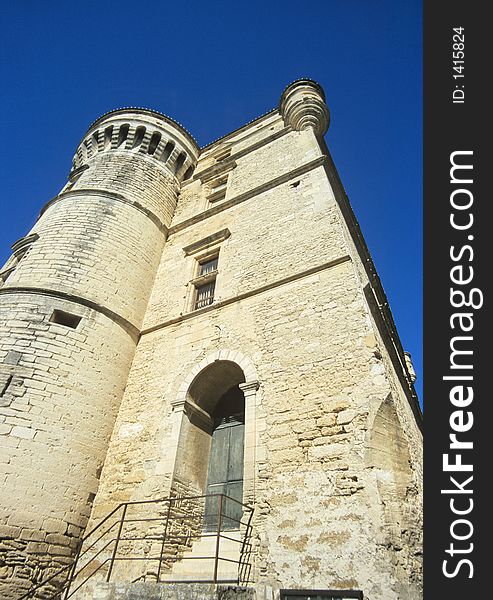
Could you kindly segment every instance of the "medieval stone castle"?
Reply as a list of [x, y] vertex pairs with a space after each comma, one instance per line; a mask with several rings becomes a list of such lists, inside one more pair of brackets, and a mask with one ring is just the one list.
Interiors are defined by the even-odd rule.
[[310, 80], [300, 80], [284, 89], [279, 107], [201, 149], [181, 125], [158, 112], [137, 108], [114, 110], [94, 122], [78, 146], [67, 185], [45, 206], [31, 232], [13, 245], [13, 254], [0, 272], [0, 593], [1, 599], [254, 598], [258, 600], [318, 599], [417, 600], [421, 594], [421, 415], [413, 385], [414, 372], [401, 346], [381, 284], [323, 138], [330, 121], [322, 87]]

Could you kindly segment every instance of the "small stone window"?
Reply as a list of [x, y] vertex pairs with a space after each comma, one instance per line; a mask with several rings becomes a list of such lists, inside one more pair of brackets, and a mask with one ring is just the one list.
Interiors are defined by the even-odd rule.
[[13, 254], [19, 262], [28, 252], [31, 248], [35, 241], [39, 240], [39, 236], [37, 233], [33, 233], [15, 242], [12, 246]]
[[199, 275], [206, 275], [211, 273], [212, 272], [217, 270], [218, 262], [218, 258], [217, 254], [214, 258], [205, 260], [205, 261], [199, 263]]
[[186, 256], [193, 257], [189, 263], [191, 268], [190, 279], [187, 285], [187, 291], [185, 303], [185, 311], [191, 311], [200, 309], [210, 305], [217, 301], [216, 288], [218, 272], [218, 265], [220, 250], [220, 244], [229, 238], [231, 234], [229, 229], [225, 228], [184, 247], [183, 250]]
[[214, 156], [214, 158], [216, 162], [220, 162], [230, 157], [231, 155], [231, 147], [227, 148], [224, 148], [216, 153]]
[[196, 310], [212, 304], [214, 300], [218, 262], [218, 253], [198, 260], [197, 276], [192, 282], [195, 288], [193, 305], [193, 309]]
[[75, 330], [83, 318], [81, 316], [70, 313], [60, 310], [55, 309], [50, 317], [49, 322], [58, 324]]
[[207, 197], [208, 201], [212, 203], [220, 201], [224, 199], [226, 195], [229, 174], [226, 174], [212, 181], [209, 185], [210, 189], [210, 193]]
[[195, 310], [199, 309], [212, 304], [214, 300], [215, 280], [210, 282], [196, 287], [196, 291]]

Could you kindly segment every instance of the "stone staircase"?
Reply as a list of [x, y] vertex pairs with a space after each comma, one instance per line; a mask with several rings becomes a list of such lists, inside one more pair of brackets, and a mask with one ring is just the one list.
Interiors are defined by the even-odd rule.
[[[162, 576], [162, 581], [169, 582], [206, 581], [212, 581], [214, 573], [217, 537], [215, 533], [208, 534], [204, 533], [201, 538], [196, 540], [189, 550], [185, 551], [181, 560], [174, 563], [170, 571]], [[217, 583], [228, 583], [237, 582], [241, 547], [242, 543], [242, 532], [237, 531], [223, 531], [219, 540], [219, 558], [217, 570]]]

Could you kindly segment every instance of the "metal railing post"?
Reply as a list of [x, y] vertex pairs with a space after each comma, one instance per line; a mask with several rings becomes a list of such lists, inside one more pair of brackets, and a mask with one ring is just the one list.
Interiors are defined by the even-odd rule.
[[77, 551], [72, 565], [68, 573], [66, 581], [66, 587], [64, 593], [64, 600], [67, 600], [70, 589], [72, 582], [73, 577], [76, 571], [77, 564], [79, 559], [84, 540], [82, 539]]
[[214, 567], [213, 582], [217, 583], [218, 566], [219, 556], [219, 550], [221, 530], [222, 520], [223, 498], [223, 494], [219, 494], [218, 505], [219, 503], [218, 510], [217, 535], [216, 541], [215, 558]]
[[170, 498], [168, 502], [168, 507], [163, 535], [163, 537], [160, 554], [157, 574], [157, 578], [156, 582], [159, 583], [163, 557], [168, 527], [169, 521], [170, 519], [171, 507], [173, 500]]
[[[238, 569], [238, 585], [248, 584], [250, 575], [251, 565], [252, 552], [251, 545], [249, 541], [252, 528], [251, 522], [253, 515], [253, 509], [248, 505], [249, 515], [247, 522], [245, 526], [245, 532], [242, 543], [240, 551], [240, 559]], [[246, 554], [248, 554], [248, 558], [244, 560], [246, 544], [250, 544], [250, 551]], [[244, 575], [243, 566], [248, 573], [246, 577]]]
[[115, 544], [110, 562], [108, 573], [106, 578], [106, 582], [109, 582], [111, 576], [116, 555], [119, 543], [121, 538], [121, 534], [123, 527], [127, 509], [128, 505], [126, 502], [123, 506], [123, 510], [116, 539], [115, 540]]

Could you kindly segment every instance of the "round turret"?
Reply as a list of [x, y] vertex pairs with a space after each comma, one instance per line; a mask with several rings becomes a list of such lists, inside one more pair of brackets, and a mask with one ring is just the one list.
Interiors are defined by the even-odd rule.
[[9, 276], [4, 288], [36, 288], [77, 297], [113, 313], [138, 329], [141, 323], [162, 248], [175, 210], [180, 181], [190, 175], [195, 166], [199, 150], [193, 138], [179, 125], [158, 113], [142, 109], [123, 109], [106, 114], [91, 126], [77, 149], [69, 181], [60, 193], [45, 206], [39, 219], [29, 234], [37, 234], [36, 242]]
[[157, 112], [138, 108], [131, 108], [112, 111], [104, 115], [92, 124], [78, 147], [73, 160], [73, 167], [70, 177], [75, 178], [82, 168], [90, 165], [91, 161], [102, 153], [129, 153], [142, 156], [152, 160], [155, 166], [162, 168], [179, 182], [191, 175], [196, 163], [199, 149], [194, 139], [183, 127], [168, 117]]
[[[104, 115], [92, 125], [78, 147], [67, 186], [46, 205], [31, 232], [13, 246], [14, 253], [0, 280], [0, 410], [9, 424], [2, 429], [9, 444], [2, 458], [9, 474], [0, 491], [0, 531], [7, 532], [10, 547], [5, 577], [8, 592], [15, 590], [14, 598], [44, 571], [63, 566], [75, 551], [88, 519], [108, 445], [139, 336], [140, 329], [177, 200], [180, 183], [192, 173], [200, 149], [184, 128], [162, 114], [142, 109], [122, 109]], [[2, 538], [0, 533], [0, 564], [4, 564]]]
[[298, 131], [305, 130], [311, 128], [317, 135], [324, 135], [328, 129], [330, 117], [328, 108], [325, 102], [325, 95], [321, 86], [317, 83], [309, 79], [301, 79], [290, 84], [284, 91], [281, 97], [280, 106], [280, 112], [286, 124]]

